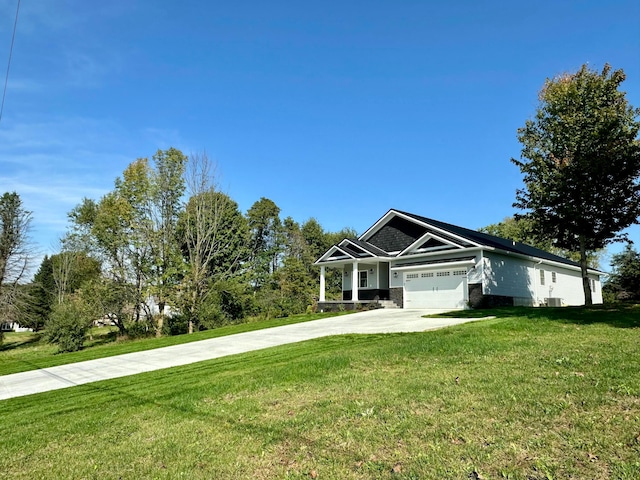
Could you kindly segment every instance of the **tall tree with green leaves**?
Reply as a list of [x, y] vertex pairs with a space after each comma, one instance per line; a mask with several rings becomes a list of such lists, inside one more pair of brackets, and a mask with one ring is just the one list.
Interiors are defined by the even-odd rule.
[[126, 334], [126, 323], [130, 318], [130, 307], [137, 302], [131, 265], [129, 257], [129, 246], [127, 235], [129, 220], [129, 209], [125, 201], [113, 192], [109, 192], [99, 202], [86, 198], [68, 214], [72, 224], [70, 234], [84, 242], [84, 249], [88, 251], [102, 262], [103, 268], [104, 282], [109, 283], [112, 290], [118, 292], [117, 297], [108, 303], [109, 310], [100, 313], [109, 316], [122, 334]]
[[[158, 150], [152, 159], [153, 165], [145, 158], [139, 158], [127, 166], [122, 175], [115, 180], [114, 189], [97, 202], [85, 199], [70, 215], [74, 228], [68, 237], [76, 243], [82, 243], [102, 260], [108, 278], [123, 294], [121, 308], [116, 308], [120, 312], [133, 311], [133, 321], [152, 318], [150, 298], [156, 297], [160, 313], [157, 317], [156, 334], [160, 335], [162, 330], [164, 307], [179, 281], [181, 258], [179, 244], [176, 234], [178, 219], [183, 207], [182, 198], [185, 191], [184, 171], [187, 159], [179, 150], [172, 148], [164, 151]], [[116, 321], [120, 327], [124, 328], [124, 318]]]
[[187, 158], [179, 149], [171, 148], [164, 151], [158, 150], [153, 157], [154, 167], [150, 174], [150, 200], [148, 213], [151, 228], [147, 235], [151, 246], [151, 272], [150, 277], [151, 293], [156, 296], [159, 312], [157, 323], [156, 334], [161, 336], [164, 320], [165, 306], [179, 280], [181, 257], [177, 233], [178, 220], [183, 208], [182, 198], [186, 188], [184, 175], [187, 162]]
[[[120, 286], [120, 290], [127, 293], [122, 297], [123, 304], [117, 315], [125, 315], [129, 307], [133, 308], [133, 319], [138, 321], [143, 311], [148, 315], [149, 309], [145, 302], [145, 289], [151, 262], [151, 249], [147, 234], [150, 229], [150, 222], [147, 215], [150, 192], [149, 167], [146, 159], [138, 159], [130, 164], [123, 172], [123, 176], [116, 179], [114, 190], [108, 193], [98, 202], [86, 199], [70, 213], [70, 217], [76, 228], [75, 234], [77, 238], [86, 237], [90, 238], [95, 254], [102, 262], [107, 276]], [[120, 318], [117, 323], [123, 330], [125, 318]]]
[[638, 139], [640, 109], [634, 108], [627, 101], [625, 92], [618, 90], [625, 79], [623, 70], [613, 70], [606, 64], [600, 74], [584, 65], [579, 71], [548, 79], [539, 94], [540, 104], [534, 117], [518, 130], [518, 138], [523, 146], [520, 160], [512, 159], [524, 176], [524, 188], [517, 190], [514, 206], [524, 210], [535, 225], [535, 232], [539, 237], [551, 239], [553, 245], [566, 250], [579, 252], [586, 305], [592, 305], [592, 298], [588, 273], [588, 253], [603, 248], [611, 242], [625, 237], [621, 233], [626, 227], [638, 222], [640, 215], [640, 145]]
[[253, 285], [256, 290], [263, 286], [277, 269], [281, 260], [283, 245], [283, 227], [279, 216], [280, 208], [271, 200], [263, 197], [254, 203], [247, 213], [247, 220], [250, 233], [250, 265]]

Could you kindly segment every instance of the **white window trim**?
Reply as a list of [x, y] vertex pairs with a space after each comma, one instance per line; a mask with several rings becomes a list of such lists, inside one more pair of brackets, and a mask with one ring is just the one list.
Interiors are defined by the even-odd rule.
[[[360, 289], [364, 289], [368, 288], [369, 281], [368, 276], [369, 278], [368, 270], [359, 270], [358, 273], [358, 288]], [[363, 280], [365, 281], [365, 285], [363, 287], [362, 283], [362, 279]], [[362, 276], [363, 272], [364, 274], [364, 279]]]

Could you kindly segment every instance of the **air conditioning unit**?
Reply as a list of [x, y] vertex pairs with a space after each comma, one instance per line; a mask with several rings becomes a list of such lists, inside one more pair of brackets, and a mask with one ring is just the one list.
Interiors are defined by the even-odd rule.
[[560, 307], [563, 305], [562, 298], [556, 297], [551, 297], [547, 299], [547, 305], [550, 307]]

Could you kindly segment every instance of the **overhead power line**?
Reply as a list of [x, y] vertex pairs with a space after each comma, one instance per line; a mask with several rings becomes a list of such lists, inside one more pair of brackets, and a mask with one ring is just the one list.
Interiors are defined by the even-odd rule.
[[12, 36], [11, 41], [9, 52], [8, 62], [3, 92], [1, 105], [0, 106], [0, 121], [1, 123], [4, 108], [6, 93], [8, 82], [9, 75], [13, 49], [15, 38], [16, 31], [20, 6], [20, 0], [18, 0], [17, 5]]

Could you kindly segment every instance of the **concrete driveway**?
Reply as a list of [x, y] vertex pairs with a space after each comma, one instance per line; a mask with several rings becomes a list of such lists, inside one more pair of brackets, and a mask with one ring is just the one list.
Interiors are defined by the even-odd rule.
[[478, 319], [442, 318], [422, 318], [423, 314], [438, 313], [433, 310], [381, 309], [290, 325], [277, 327], [156, 349], [20, 373], [0, 376], [0, 400], [75, 386], [88, 383], [198, 362], [215, 358], [333, 335], [408, 332], [418, 332], [446, 327]]

